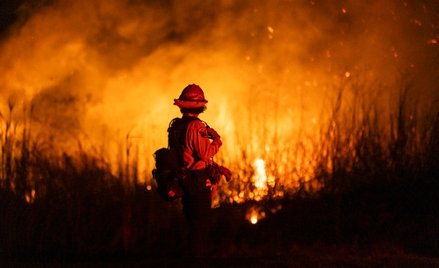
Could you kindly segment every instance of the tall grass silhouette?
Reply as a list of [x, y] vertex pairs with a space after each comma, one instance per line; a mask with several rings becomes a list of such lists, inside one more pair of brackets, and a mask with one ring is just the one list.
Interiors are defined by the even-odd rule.
[[[267, 175], [274, 179], [259, 202], [263, 206], [277, 202], [283, 205], [274, 213], [268, 213], [265, 224], [260, 225], [261, 237], [269, 237], [271, 242], [284, 245], [299, 241], [310, 243], [320, 241], [371, 244], [386, 240], [418, 253], [439, 255], [438, 232], [439, 221], [436, 216], [439, 209], [438, 196], [439, 111], [436, 100], [426, 103], [416, 103], [409, 98], [412, 88], [408, 82], [395, 91], [397, 97], [392, 108], [383, 109], [383, 102], [379, 102], [379, 89], [355, 81], [351, 83], [339, 85], [328, 109], [324, 111], [318, 135], [311, 137], [301, 133], [289, 138], [276, 137], [272, 144], [276, 153], [264, 155]], [[98, 154], [84, 150], [79, 140], [75, 153], [55, 153], [41, 141], [32, 136], [31, 121], [32, 106], [17, 112], [14, 100], [9, 99], [7, 113], [0, 116], [1, 121], [0, 240], [0, 253], [3, 257], [70, 256], [77, 258], [118, 253], [135, 253], [147, 256], [159, 256], [184, 253], [185, 225], [178, 202], [166, 203], [152, 190], [139, 183], [138, 174], [143, 174], [138, 167], [139, 157], [135, 145], [131, 144], [128, 134], [115, 173], [109, 162]], [[225, 223], [229, 227], [219, 228], [213, 238], [230, 244], [246, 241], [255, 242], [251, 227], [244, 222], [245, 208], [256, 204], [252, 198], [237, 203], [233, 197], [240, 194], [251, 195], [256, 189], [251, 179], [256, 173], [251, 161], [243, 147], [241, 162], [229, 164], [234, 173], [234, 181], [220, 189], [220, 201], [225, 204], [218, 211], [219, 217], [213, 222], [216, 227]], [[13, 113], [22, 113], [24, 118], [19, 124], [14, 120]], [[315, 207], [315, 210], [300, 209], [299, 206]], [[320, 224], [324, 225], [312, 235], [313, 229]]]

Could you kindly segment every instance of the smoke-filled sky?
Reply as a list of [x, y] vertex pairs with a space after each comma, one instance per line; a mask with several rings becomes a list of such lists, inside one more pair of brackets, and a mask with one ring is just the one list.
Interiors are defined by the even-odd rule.
[[[377, 95], [389, 98], [402, 78], [413, 81], [413, 94], [430, 99], [437, 96], [439, 81], [439, 2], [434, 0], [373, 0], [369, 1], [341, 0], [278, 0], [274, 1], [192, 0], [149, 0], [92, 1], [84, 0], [2, 1], [0, 29], [2, 34], [0, 41], [0, 107], [3, 114], [7, 113], [8, 102], [30, 108], [35, 133], [46, 134], [55, 140], [78, 139], [95, 144], [118, 141], [128, 135], [136, 142], [152, 145], [144, 151], [150, 156], [152, 148], [165, 144], [167, 126], [171, 118], [179, 115], [178, 109], [171, 104], [189, 82], [199, 84], [204, 90], [209, 103], [203, 118], [222, 133], [229, 133], [224, 138], [229, 149], [244, 148], [244, 143], [253, 137], [264, 137], [274, 128], [280, 133], [296, 130], [307, 123], [316, 121], [324, 106], [334, 94], [333, 90], [347, 79], [364, 84]], [[19, 121], [21, 111], [14, 111]]]

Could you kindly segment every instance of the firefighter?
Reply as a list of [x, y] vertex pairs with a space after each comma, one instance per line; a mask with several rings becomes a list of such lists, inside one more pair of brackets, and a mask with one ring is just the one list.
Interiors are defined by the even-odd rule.
[[216, 131], [198, 118], [199, 114], [203, 113], [206, 109], [206, 103], [208, 102], [205, 98], [203, 90], [197, 84], [189, 84], [182, 92], [178, 99], [174, 99], [174, 105], [179, 107], [183, 117], [172, 120], [168, 132], [168, 138], [169, 146], [177, 149], [180, 158], [183, 166], [187, 171], [187, 176], [182, 183], [183, 195], [182, 200], [183, 208], [183, 212], [189, 226], [189, 252], [192, 256], [201, 257], [205, 255], [207, 247], [207, 239], [209, 231], [210, 220], [211, 200], [212, 183], [208, 170], [209, 163], [214, 155], [217, 154], [222, 144], [220, 136]]

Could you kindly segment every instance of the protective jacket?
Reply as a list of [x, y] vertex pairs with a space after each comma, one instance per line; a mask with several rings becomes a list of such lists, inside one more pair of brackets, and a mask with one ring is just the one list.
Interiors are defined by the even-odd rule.
[[177, 148], [177, 150], [182, 157], [182, 165], [189, 170], [201, 170], [206, 169], [213, 156], [218, 152], [221, 145], [221, 140], [218, 138], [214, 138], [211, 142], [209, 134], [208, 126], [202, 121], [196, 117], [186, 116], [180, 119], [174, 119], [171, 123], [169, 130], [168, 128], [169, 136], [169, 146]]
[[183, 159], [185, 167], [191, 170], [198, 170], [205, 169], [212, 158], [218, 151], [221, 145], [221, 141], [218, 139], [211, 141], [209, 138], [208, 132], [205, 124], [200, 120], [194, 120], [189, 123], [186, 133], [186, 136], [183, 149]]

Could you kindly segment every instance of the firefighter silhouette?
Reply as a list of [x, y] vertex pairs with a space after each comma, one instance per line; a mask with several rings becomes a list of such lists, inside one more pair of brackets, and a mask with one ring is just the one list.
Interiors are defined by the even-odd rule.
[[[176, 150], [182, 166], [187, 174], [181, 182], [181, 186], [183, 193], [182, 200], [183, 212], [189, 226], [189, 254], [197, 257], [202, 256], [206, 253], [207, 247], [207, 241], [209, 230], [212, 198], [211, 198], [212, 188], [217, 185], [219, 180], [217, 176], [213, 176], [212, 167], [214, 164], [212, 159], [218, 152], [222, 144], [220, 135], [203, 121], [198, 118], [199, 114], [203, 113], [206, 109], [206, 103], [208, 102], [205, 98], [203, 90], [197, 84], [191, 84], [184, 88], [178, 99], [174, 99], [174, 105], [179, 107], [183, 117], [174, 119], [170, 124], [168, 131], [168, 146]], [[225, 176], [228, 182], [231, 176], [230, 171], [226, 168], [217, 165], [217, 173]]]

